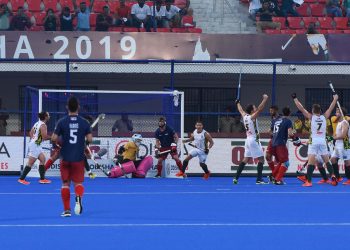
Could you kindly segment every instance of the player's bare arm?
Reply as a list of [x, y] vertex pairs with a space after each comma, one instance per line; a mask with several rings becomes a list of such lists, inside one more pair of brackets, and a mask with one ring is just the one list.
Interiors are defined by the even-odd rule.
[[297, 106], [298, 110], [300, 110], [304, 116], [305, 118], [310, 119], [312, 118], [312, 114], [310, 113], [306, 110], [298, 99], [295, 93], [293, 93], [292, 96], [293, 99], [296, 106]]
[[333, 94], [333, 99], [329, 107], [324, 114], [325, 118], [328, 119], [335, 107], [337, 103], [338, 97], [338, 96], [336, 93], [334, 96]]
[[246, 114], [242, 107], [240, 103], [238, 101], [237, 106], [237, 108], [242, 117], [244, 117]]
[[263, 99], [257, 108], [257, 109], [251, 116], [252, 119], [256, 119], [258, 116], [263, 110], [266, 104], [268, 99], [268, 95], [264, 94], [263, 97]]
[[191, 138], [185, 139], [183, 139], [182, 142], [185, 143], [194, 141], [194, 137], [192, 133], [190, 137]]
[[155, 147], [159, 149], [160, 147], [161, 149], [161, 144], [159, 139], [156, 139], [156, 143]]
[[42, 138], [43, 142], [45, 140], [50, 140], [51, 137], [49, 136], [47, 132], [47, 128], [46, 124], [42, 124], [40, 127], [40, 131]]
[[338, 135], [337, 133], [334, 137], [334, 140], [339, 140], [343, 139], [347, 137], [349, 127], [349, 123], [347, 122], [342, 122], [341, 127], [341, 133]]
[[208, 148], [211, 149], [212, 148], [214, 144], [213, 140], [211, 136], [207, 131], [205, 134], [205, 137], [209, 143]]
[[86, 140], [88, 143], [92, 143], [92, 133], [90, 133], [86, 135]]

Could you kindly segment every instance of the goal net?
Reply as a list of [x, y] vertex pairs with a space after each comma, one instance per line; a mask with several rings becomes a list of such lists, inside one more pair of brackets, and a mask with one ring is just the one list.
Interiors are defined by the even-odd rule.
[[[89, 120], [92, 124], [100, 114], [105, 114], [105, 118], [100, 120], [92, 130], [94, 138], [90, 148], [95, 156], [96, 161], [106, 169], [110, 168], [114, 165], [112, 161], [119, 147], [131, 139], [129, 138], [135, 133], [141, 134], [143, 139], [138, 156], [154, 155], [154, 151], [155, 143], [154, 134], [158, 126], [158, 121], [160, 117], [165, 117], [167, 121], [167, 125], [171, 126], [177, 133], [179, 138], [183, 138], [184, 124], [184, 93], [179, 91], [123, 91], [101, 90], [68, 90], [46, 89], [37, 89], [30, 88], [27, 95], [24, 116], [25, 131], [29, 131], [32, 125], [38, 120], [37, 116], [38, 112], [45, 111], [49, 112], [51, 118], [47, 125], [49, 134], [53, 132], [55, 125], [59, 119], [67, 115], [66, 105], [67, 99], [71, 96], [76, 96], [80, 102], [80, 109], [79, 114]], [[167, 159], [163, 164], [164, 175], [168, 177], [174, 177], [177, 171], [176, 163], [172, 159]], [[59, 175], [59, 161], [56, 161], [47, 172], [47, 176], [54, 176]], [[49, 158], [52, 146], [48, 140], [42, 144], [46, 154], [46, 159]], [[89, 160], [90, 168], [99, 176], [104, 176], [101, 170], [96, 169], [93, 161]], [[154, 167], [148, 172], [148, 177], [154, 176], [156, 172], [156, 159], [154, 159]], [[178, 151], [181, 157], [183, 150], [181, 140], [178, 141]], [[29, 138], [25, 138], [24, 142], [25, 153], [26, 155]], [[30, 175], [37, 175], [35, 165]], [[102, 150], [106, 153], [101, 157], [96, 154]]]

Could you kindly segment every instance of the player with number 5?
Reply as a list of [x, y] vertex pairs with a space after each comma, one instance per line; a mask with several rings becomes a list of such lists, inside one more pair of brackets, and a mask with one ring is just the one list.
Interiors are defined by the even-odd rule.
[[297, 97], [296, 93], [294, 93], [291, 95], [298, 109], [301, 111], [305, 118], [309, 119], [311, 122], [311, 129], [309, 141], [308, 152], [308, 158], [307, 179], [303, 185], [303, 186], [308, 187], [312, 187], [312, 175], [315, 168], [316, 160], [316, 156], [320, 155], [326, 164], [328, 172], [331, 176], [333, 186], [337, 186], [337, 180], [334, 174], [333, 168], [329, 158], [329, 154], [327, 149], [326, 134], [326, 127], [327, 129], [326, 119], [328, 119], [336, 105], [338, 99], [338, 95], [334, 93], [333, 96], [333, 100], [329, 107], [323, 115], [321, 113], [321, 108], [319, 104], [312, 104], [312, 114], [307, 111], [300, 102]]
[[61, 154], [60, 169], [62, 182], [61, 195], [64, 207], [64, 212], [60, 215], [63, 217], [71, 217], [70, 200], [70, 185], [73, 181], [76, 197], [75, 209], [74, 210], [76, 215], [80, 215], [83, 209], [82, 204], [82, 197], [84, 192], [84, 188], [82, 184], [84, 180], [84, 161], [85, 139], [88, 143], [92, 143], [92, 137], [90, 125], [86, 119], [78, 115], [79, 107], [79, 102], [77, 98], [72, 95], [68, 100], [67, 106], [69, 114], [58, 121], [51, 139], [53, 143], [56, 143], [59, 136], [62, 136], [62, 143]]

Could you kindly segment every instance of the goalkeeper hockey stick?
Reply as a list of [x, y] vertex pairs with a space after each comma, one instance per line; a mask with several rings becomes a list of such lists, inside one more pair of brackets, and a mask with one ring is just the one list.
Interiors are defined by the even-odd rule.
[[91, 128], [94, 128], [100, 120], [106, 119], [105, 118], [105, 114], [103, 113], [101, 114], [99, 114], [97, 118], [95, 120], [91, 125]]
[[[334, 87], [331, 81], [328, 81], [329, 87], [330, 87], [333, 94], [334, 96], [336, 93]], [[337, 106], [342, 117], [344, 120], [344, 115], [340, 105], [339, 101], [337, 101]]]

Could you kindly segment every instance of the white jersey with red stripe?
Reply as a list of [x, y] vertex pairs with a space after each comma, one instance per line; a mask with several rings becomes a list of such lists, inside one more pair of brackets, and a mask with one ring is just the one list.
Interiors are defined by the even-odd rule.
[[312, 115], [311, 122], [311, 131], [309, 144], [318, 145], [326, 145], [326, 125], [327, 127], [326, 118], [323, 116], [325, 115]]
[[246, 131], [247, 138], [253, 138], [257, 140], [259, 139], [259, 132], [258, 123], [257, 119], [253, 120], [249, 114], [246, 114], [243, 118], [243, 120]]

